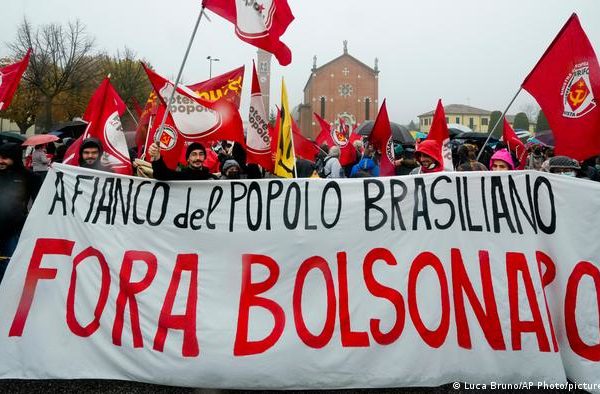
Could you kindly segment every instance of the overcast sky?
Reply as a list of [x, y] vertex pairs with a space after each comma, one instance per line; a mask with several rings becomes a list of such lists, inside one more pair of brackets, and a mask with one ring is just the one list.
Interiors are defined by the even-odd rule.
[[[342, 54], [342, 40], [348, 40], [349, 53], [372, 67], [375, 57], [379, 58], [380, 78], [379, 83], [380, 101], [386, 97], [391, 120], [405, 123], [434, 108], [438, 97], [446, 104], [466, 104], [488, 110], [503, 110], [518, 89], [521, 83], [571, 14], [576, 11], [596, 53], [600, 53], [600, 1], [596, 0], [420, 0], [416, 1], [398, 0], [288, 0], [295, 18], [282, 39], [292, 50], [293, 60], [288, 67], [280, 67], [274, 58], [273, 65], [271, 106], [279, 101], [281, 76], [285, 77], [291, 106], [299, 105], [315, 54], [319, 66]], [[159, 73], [174, 78], [182, 58], [200, 7], [201, 0], [111, 0], [93, 1], [71, 0], [14, 0], [3, 2], [0, 29], [0, 57], [8, 55], [6, 43], [14, 40], [17, 27], [25, 16], [35, 25], [79, 19], [96, 40], [97, 49], [113, 54], [126, 46], [134, 50], [138, 57], [147, 59]], [[184, 72], [184, 80], [189, 83], [208, 79], [208, 56], [219, 58], [219, 62], [213, 64], [213, 75], [230, 70], [243, 64], [247, 66], [242, 111], [246, 114], [249, 100], [251, 62], [256, 53], [255, 48], [237, 39], [232, 24], [209, 12], [212, 22], [202, 21]], [[536, 101], [523, 91], [509, 112], [513, 114]]]

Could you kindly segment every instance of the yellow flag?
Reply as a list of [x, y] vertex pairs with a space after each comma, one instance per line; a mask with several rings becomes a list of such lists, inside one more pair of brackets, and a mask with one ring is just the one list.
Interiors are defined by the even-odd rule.
[[292, 128], [292, 121], [288, 103], [287, 93], [283, 77], [282, 79], [281, 110], [281, 116], [278, 141], [275, 160], [274, 174], [286, 178], [295, 178], [295, 154], [293, 145]]

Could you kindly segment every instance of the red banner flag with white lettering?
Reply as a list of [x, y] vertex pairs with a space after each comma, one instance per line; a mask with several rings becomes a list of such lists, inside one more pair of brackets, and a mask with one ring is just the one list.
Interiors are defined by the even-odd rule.
[[266, 170], [272, 173], [273, 167], [273, 162], [271, 152], [271, 138], [269, 134], [268, 119], [267, 113], [265, 109], [262, 95], [255, 66], [253, 61], [253, 70], [252, 85], [249, 114], [249, 122], [246, 140], [247, 150], [246, 163], [257, 163]]
[[505, 117], [503, 120], [503, 140], [507, 145], [508, 149], [515, 154], [519, 162], [517, 169], [522, 170], [525, 168], [526, 161], [527, 157], [527, 151], [525, 146], [521, 140], [519, 139], [514, 130], [510, 125]]
[[265, 0], [261, 2], [242, 0], [203, 0], [203, 6], [234, 24], [236, 34], [241, 40], [273, 54], [282, 66], [290, 65], [292, 56], [290, 49], [280, 40], [289, 25], [293, 21], [294, 17], [286, 0]]
[[381, 152], [380, 165], [380, 176], [391, 176], [395, 175], [394, 156], [394, 150], [391, 130], [391, 126], [388, 115], [386, 104], [386, 100], [384, 99], [372, 129], [368, 137], [369, 141]]
[[0, 68], [0, 110], [7, 109], [10, 104], [22, 77], [28, 66], [31, 53], [31, 49], [29, 49], [23, 59], [18, 62]]
[[[213, 102], [203, 99], [196, 93], [187, 87], [179, 85], [176, 89], [169, 111], [177, 131], [174, 137], [192, 141], [205, 142], [219, 140], [229, 140], [238, 142], [245, 147], [245, 141], [242, 121], [237, 107], [227, 100], [221, 99]], [[145, 70], [154, 89], [160, 98], [162, 103], [166, 103], [169, 98], [174, 87], [174, 84], [148, 68], [144, 65]], [[156, 117], [155, 122], [159, 122], [163, 119]]]
[[536, 99], [546, 116], [555, 138], [555, 154], [569, 156], [578, 160], [584, 160], [592, 156], [600, 154], [600, 108], [598, 108], [598, 100], [600, 96], [600, 65], [588, 38], [582, 28], [575, 13], [569, 19], [528, 76], [521, 85]]
[[438, 141], [442, 147], [442, 156], [444, 161], [443, 166], [445, 171], [452, 171], [453, 169], [452, 154], [449, 145], [449, 133], [444, 108], [440, 99], [439, 98], [430, 130], [427, 139], [430, 139]]
[[84, 139], [92, 137], [97, 139], [102, 143], [103, 149], [102, 163], [112, 168], [115, 173], [127, 175], [132, 175], [132, 168], [125, 136], [121, 124], [120, 117], [126, 110], [126, 106], [110, 82], [110, 80], [107, 76], [102, 82], [92, 96], [82, 119], [88, 123], [86, 130], [73, 145], [73, 150], [68, 151], [65, 155], [65, 164], [79, 165], [79, 151], [78, 147]]

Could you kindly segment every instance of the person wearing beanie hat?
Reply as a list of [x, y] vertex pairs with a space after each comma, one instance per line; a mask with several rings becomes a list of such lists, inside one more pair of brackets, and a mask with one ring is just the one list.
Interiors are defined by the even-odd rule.
[[21, 147], [17, 144], [11, 143], [0, 145], [0, 260], [0, 283], [16, 246], [28, 212], [28, 205], [31, 198], [34, 185], [33, 173], [26, 169], [23, 164]]
[[420, 165], [410, 172], [411, 175], [416, 174], [439, 172], [444, 170], [443, 166], [442, 147], [438, 141], [432, 140], [426, 140], [418, 144], [415, 154], [415, 158]]
[[221, 179], [241, 179], [241, 168], [239, 164], [236, 160], [232, 159], [228, 159], [223, 162], [222, 167], [221, 174]]
[[178, 171], [172, 170], [167, 167], [160, 154], [160, 146], [155, 142], [149, 146], [148, 152], [151, 158], [154, 178], [161, 180], [199, 180], [216, 179], [204, 165], [206, 157], [206, 149], [201, 143], [195, 142], [191, 143], [186, 149], [186, 154], [187, 166]]
[[549, 172], [556, 174], [569, 176], [574, 177], [579, 177], [581, 168], [578, 161], [574, 159], [567, 156], [553, 156], [548, 161]]
[[514, 170], [514, 164], [511, 153], [506, 149], [500, 149], [493, 154], [490, 160], [490, 165], [489, 167], [491, 171], [503, 171]]

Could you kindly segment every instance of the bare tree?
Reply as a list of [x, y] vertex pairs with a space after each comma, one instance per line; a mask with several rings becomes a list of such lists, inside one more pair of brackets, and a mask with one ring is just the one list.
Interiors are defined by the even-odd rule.
[[534, 121], [537, 117], [540, 110], [540, 108], [538, 105], [531, 103], [526, 103], [528, 104], [524, 104], [519, 107], [519, 111], [524, 113], [528, 116], [527, 117], [530, 122]]
[[[86, 90], [97, 83], [100, 71], [98, 64], [98, 57], [93, 56], [94, 39], [88, 36], [84, 26], [78, 21], [70, 22], [65, 26], [54, 24], [44, 25], [35, 30], [26, 18], [18, 28], [16, 41], [9, 45], [15, 57], [22, 57], [29, 47], [33, 49], [29, 67], [24, 76], [24, 80], [39, 91], [41, 97], [43, 108], [40, 125], [46, 130], [50, 128], [55, 120], [53, 116], [53, 106], [57, 97], [74, 92]], [[61, 101], [61, 106], [68, 105], [69, 99]]]

